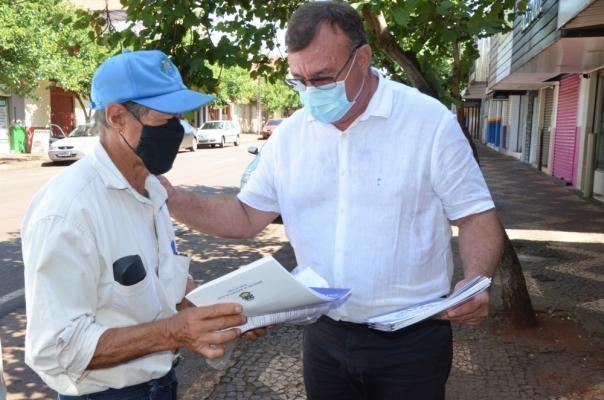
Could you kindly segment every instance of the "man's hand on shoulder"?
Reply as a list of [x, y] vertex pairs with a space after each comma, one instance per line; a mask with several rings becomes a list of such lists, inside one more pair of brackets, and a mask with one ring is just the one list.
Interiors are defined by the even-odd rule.
[[164, 187], [166, 189], [168, 197], [168, 201], [171, 197], [173, 197], [176, 192], [176, 190], [165, 176], [161, 175], [160, 175], [156, 177]]
[[[462, 324], [471, 325], [477, 325], [484, 321], [488, 315], [489, 311], [489, 291], [487, 290], [457, 306], [446, 311], [440, 318], [457, 322]], [[472, 278], [467, 278], [460, 281], [455, 285], [454, 291], [456, 291], [467, 283]]]

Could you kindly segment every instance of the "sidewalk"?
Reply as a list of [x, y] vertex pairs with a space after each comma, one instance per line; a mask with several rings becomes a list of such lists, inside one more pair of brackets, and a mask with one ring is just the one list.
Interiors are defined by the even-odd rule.
[[[502, 323], [500, 317], [500, 286], [496, 279], [493, 293], [493, 317], [479, 328], [455, 326], [454, 363], [447, 391], [447, 400], [500, 399], [574, 399], [589, 400], [604, 399], [604, 236], [604, 206], [584, 200], [573, 190], [562, 186], [553, 179], [518, 161], [485, 148], [480, 148], [482, 167], [494, 197], [502, 219], [520, 257], [540, 326], [534, 330], [518, 332]], [[210, 368], [198, 357], [187, 352], [179, 368], [182, 399], [305, 399], [301, 371], [301, 348], [302, 328], [282, 326], [271, 331], [270, 336], [253, 343], [240, 342], [227, 369], [220, 371]], [[282, 252], [293, 265], [295, 261], [291, 248], [285, 247]]]
[[51, 162], [46, 154], [31, 154], [13, 153], [8, 154], [4, 154], [0, 155], [0, 171], [4, 171], [28, 168], [38, 167], [47, 162]]

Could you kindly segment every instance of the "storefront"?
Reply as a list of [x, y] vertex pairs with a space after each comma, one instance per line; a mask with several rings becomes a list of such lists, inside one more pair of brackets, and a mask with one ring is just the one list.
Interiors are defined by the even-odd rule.
[[540, 97], [543, 104], [542, 119], [540, 122], [540, 127], [538, 131], [539, 138], [538, 139], [537, 154], [536, 167], [540, 170], [549, 171], [551, 139], [553, 130], [552, 125], [554, 113], [554, 100], [555, 90], [552, 86], [541, 90]]
[[604, 70], [601, 70], [598, 76], [598, 81], [596, 85], [596, 96], [594, 120], [594, 130], [593, 132], [595, 141], [594, 145], [595, 149], [593, 181], [593, 193], [594, 197], [604, 201]]
[[570, 184], [575, 185], [577, 176], [578, 144], [580, 132], [577, 125], [577, 116], [580, 87], [580, 76], [576, 73], [560, 80], [556, 124], [554, 136], [554, 141], [552, 173], [555, 176]]

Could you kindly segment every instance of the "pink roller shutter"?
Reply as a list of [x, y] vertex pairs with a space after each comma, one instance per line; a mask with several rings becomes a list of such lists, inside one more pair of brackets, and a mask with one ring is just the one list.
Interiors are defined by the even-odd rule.
[[553, 175], [573, 184], [575, 183], [576, 171], [578, 129], [576, 124], [578, 104], [580, 79], [578, 74], [560, 80], [560, 85], [554, 141], [553, 167], [552, 172]]

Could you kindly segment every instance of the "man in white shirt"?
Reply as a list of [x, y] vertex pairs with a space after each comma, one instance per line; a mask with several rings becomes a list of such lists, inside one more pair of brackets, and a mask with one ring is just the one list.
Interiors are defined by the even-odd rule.
[[176, 380], [174, 370], [177, 348], [184, 347], [211, 359], [224, 355], [223, 344], [236, 338], [240, 332], [236, 329], [225, 329], [245, 322], [240, 307], [234, 303], [204, 307], [189, 307], [183, 300], [186, 290], [193, 288], [188, 273], [190, 259], [178, 253], [171, 221], [166, 205], [167, 193], [154, 175], [165, 173], [171, 168], [183, 136], [183, 129], [178, 118], [181, 113], [207, 103], [212, 97], [188, 90], [184, 85], [178, 71], [166, 55], [159, 51], [125, 52], [110, 58], [99, 67], [93, 79], [91, 95], [100, 142], [91, 155], [72, 165], [53, 179], [33, 198], [23, 222], [22, 232], [27, 318], [25, 361], [63, 399], [176, 399]]
[[304, 107], [282, 123], [263, 148], [260, 161], [244, 189], [234, 198], [205, 197], [172, 188], [168, 181], [162, 180], [168, 191], [171, 214], [177, 219], [202, 232], [225, 237], [252, 237], [280, 214], [299, 265], [312, 268], [332, 286], [352, 288], [352, 295], [343, 305], [304, 330], [304, 375], [308, 399], [443, 399], [452, 360], [452, 338], [449, 320], [477, 325], [488, 315], [489, 296], [486, 292], [449, 311], [440, 319], [429, 320], [392, 333], [377, 332], [363, 323], [369, 317], [443, 296], [450, 292], [453, 266], [450, 221], [458, 225], [460, 253], [465, 277], [456, 287], [477, 275], [492, 276], [502, 253], [502, 230], [489, 192], [468, 144], [452, 114], [442, 104], [412, 88], [387, 80], [370, 67], [372, 54], [361, 20], [352, 7], [340, 2], [310, 2], [301, 6], [290, 18], [287, 34], [288, 58], [292, 79], [287, 81], [299, 92]]

